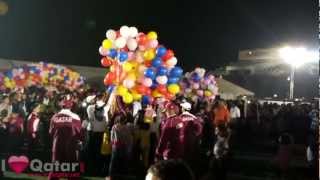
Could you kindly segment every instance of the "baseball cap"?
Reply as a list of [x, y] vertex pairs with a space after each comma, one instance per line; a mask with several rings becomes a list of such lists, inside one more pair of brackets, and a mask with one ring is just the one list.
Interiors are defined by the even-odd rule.
[[189, 102], [185, 101], [184, 103], [183, 101], [180, 105], [183, 109], [187, 110], [191, 110], [191, 104]]

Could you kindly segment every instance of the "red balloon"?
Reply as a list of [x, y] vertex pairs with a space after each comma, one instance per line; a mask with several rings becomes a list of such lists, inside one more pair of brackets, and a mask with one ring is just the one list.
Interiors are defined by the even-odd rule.
[[164, 94], [168, 93], [167, 92], [167, 89], [165, 85], [158, 85], [157, 89], [159, 93]]
[[168, 92], [166, 93], [165, 93], [164, 97], [165, 95], [166, 99], [170, 100], [174, 98], [176, 96]]
[[146, 45], [148, 41], [147, 36], [144, 34], [139, 34], [137, 37], [137, 41], [139, 45]]
[[146, 67], [151, 67], [152, 65], [152, 61], [145, 61], [144, 64]]
[[129, 52], [129, 50], [127, 46], [123, 47], [125, 48], [121, 48], [121, 51]]
[[138, 93], [141, 94], [145, 94], [147, 90], [147, 87], [146, 87], [142, 85], [137, 85], [135, 88]]
[[152, 92], [150, 88], [146, 88], [145, 95], [150, 96], [151, 96]]
[[101, 60], [101, 65], [104, 67], [108, 67], [112, 65], [112, 60], [106, 57], [103, 57]]
[[104, 84], [107, 86], [112, 84], [116, 77], [115, 73], [111, 72], [110, 72], [108, 73], [107, 73], [104, 79]]
[[173, 51], [169, 49], [170, 50], [167, 50], [165, 54], [162, 58], [164, 61], [168, 60], [173, 57], [174, 57], [174, 52]]

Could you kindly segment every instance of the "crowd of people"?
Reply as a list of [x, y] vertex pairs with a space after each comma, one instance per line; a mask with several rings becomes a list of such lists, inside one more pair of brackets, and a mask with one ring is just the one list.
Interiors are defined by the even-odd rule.
[[2, 92], [0, 103], [0, 140], [1, 154], [4, 158], [10, 155], [27, 153], [30, 158], [41, 158], [51, 161], [82, 161], [86, 165], [85, 174], [99, 176], [107, 176], [113, 179], [124, 179], [132, 176], [147, 175], [146, 179], [151, 179], [155, 176], [162, 180], [171, 180], [174, 173], [180, 173], [182, 179], [226, 179], [228, 163], [233, 144], [243, 136], [247, 141], [249, 136], [257, 135], [265, 140], [279, 140], [278, 161], [278, 166], [282, 173], [287, 170], [290, 159], [287, 154], [288, 145], [296, 142], [305, 143], [309, 153], [308, 158], [311, 167], [315, 167], [318, 151], [317, 141], [319, 121], [318, 107], [306, 104], [292, 105], [262, 104], [255, 102], [248, 104], [244, 100], [232, 101], [225, 101], [217, 97], [215, 101], [210, 102], [202, 101], [195, 102], [178, 95], [175, 100], [169, 101], [158, 97], [153, 104], [141, 104], [141, 102], [135, 102], [131, 105], [125, 105], [120, 98], [111, 93], [91, 89], [83, 86], [75, 91], [70, 91], [62, 85], [54, 87], [31, 87], [11, 92]]

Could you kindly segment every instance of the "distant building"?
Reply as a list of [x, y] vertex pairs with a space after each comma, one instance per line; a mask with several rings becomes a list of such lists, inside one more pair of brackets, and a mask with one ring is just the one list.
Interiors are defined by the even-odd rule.
[[270, 48], [268, 49], [257, 49], [241, 50], [239, 51], [238, 58], [239, 61], [274, 61], [275, 64], [277, 61], [280, 62], [279, 55], [278, 57], [278, 52], [276, 48]]

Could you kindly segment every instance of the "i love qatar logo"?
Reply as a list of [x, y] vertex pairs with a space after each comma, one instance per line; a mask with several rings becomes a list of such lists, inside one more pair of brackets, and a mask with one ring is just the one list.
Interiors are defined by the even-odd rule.
[[57, 161], [53, 162], [44, 162], [38, 159], [34, 159], [30, 160], [27, 156], [21, 155], [23, 156], [10, 156], [7, 161], [6, 165], [6, 160], [2, 160], [1, 165], [1, 170], [3, 171], [7, 171], [7, 165], [7, 163], [11, 170], [12, 171], [18, 174], [19, 174], [26, 171], [27, 169], [30, 174], [31, 174], [46, 175], [49, 173], [56, 173], [60, 175], [62, 174], [60, 173], [75, 173], [79, 174], [83, 172], [84, 172], [84, 165], [83, 163], [75, 162], [61, 162]]
[[22, 172], [28, 167], [29, 163], [29, 159], [25, 156], [11, 156], [10, 158], [9, 156], [8, 162], [10, 169], [18, 174]]

